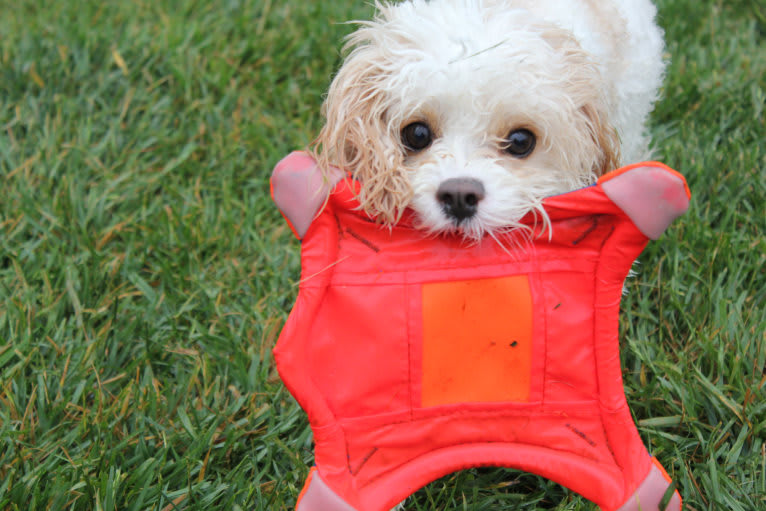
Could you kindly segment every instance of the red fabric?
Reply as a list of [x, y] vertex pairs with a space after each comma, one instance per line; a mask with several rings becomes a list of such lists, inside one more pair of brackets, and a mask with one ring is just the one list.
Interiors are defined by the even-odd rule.
[[[456, 470], [487, 465], [518, 468], [555, 480], [609, 511], [617, 510], [648, 474], [653, 463], [639, 436], [624, 397], [618, 346], [618, 314], [623, 281], [648, 240], [604, 193], [601, 184], [545, 200], [553, 231], [531, 240], [517, 234], [472, 245], [450, 236], [424, 238], [406, 218], [393, 228], [382, 227], [358, 210], [355, 182], [340, 181], [326, 206], [309, 227], [302, 244], [302, 271], [299, 295], [274, 351], [282, 380], [307, 413], [314, 433], [316, 465], [323, 481], [352, 507], [361, 511], [386, 511], [426, 483]], [[454, 291], [458, 285], [473, 290], [439, 303], [439, 286]], [[472, 322], [476, 327], [458, 331], [461, 320]], [[517, 330], [503, 328], [502, 322], [522, 325]], [[493, 365], [495, 358], [507, 367], [505, 373]], [[444, 337], [443, 353], [439, 354], [438, 337]]]

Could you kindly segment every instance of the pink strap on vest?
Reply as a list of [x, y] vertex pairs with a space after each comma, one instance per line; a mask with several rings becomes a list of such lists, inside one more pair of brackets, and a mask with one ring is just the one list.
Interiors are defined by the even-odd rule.
[[653, 240], [658, 239], [674, 220], [688, 209], [690, 193], [683, 177], [668, 167], [656, 162], [638, 164], [623, 168], [617, 173], [606, 174], [599, 182], [606, 195], [625, 212], [644, 235]]
[[272, 174], [271, 181], [272, 197], [298, 239], [303, 238], [309, 226], [326, 200], [329, 193], [343, 177], [343, 173], [335, 168], [330, 169], [328, 178], [324, 177], [314, 161], [307, 153], [296, 151], [281, 160], [276, 166]]

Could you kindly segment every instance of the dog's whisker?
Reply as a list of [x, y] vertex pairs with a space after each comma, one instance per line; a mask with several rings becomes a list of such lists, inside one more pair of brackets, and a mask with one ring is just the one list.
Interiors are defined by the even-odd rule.
[[509, 257], [509, 258], [513, 258], [514, 256], [513, 254], [498, 237], [494, 232], [490, 231], [488, 234], [497, 244]]

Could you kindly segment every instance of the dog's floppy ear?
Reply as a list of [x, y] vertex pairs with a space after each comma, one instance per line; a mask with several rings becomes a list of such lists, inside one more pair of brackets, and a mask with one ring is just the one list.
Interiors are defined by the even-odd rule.
[[543, 37], [554, 50], [560, 54], [565, 65], [561, 72], [567, 74], [561, 77], [562, 82], [567, 84], [570, 97], [579, 110], [573, 114], [577, 117], [578, 124], [586, 133], [595, 147], [597, 155], [589, 150], [585, 152], [595, 157], [585, 170], [599, 176], [617, 168], [620, 164], [620, 142], [619, 137], [609, 117], [608, 94], [601, 72], [591, 57], [569, 31], [556, 27], [541, 27]]
[[607, 118], [606, 110], [593, 104], [587, 104], [580, 109], [586, 120], [587, 125], [589, 129], [591, 138], [600, 152], [598, 160], [596, 161], [592, 170], [595, 175], [599, 176], [616, 169], [620, 166], [620, 144], [619, 137], [615, 129]]
[[326, 122], [319, 135], [313, 144], [312, 150], [321, 168], [326, 169], [336, 166], [347, 172], [361, 183], [361, 191], [358, 197], [363, 210], [385, 223], [396, 223], [408, 202], [412, 193], [402, 167], [404, 154], [399, 139], [399, 127], [387, 122], [387, 110], [391, 100], [385, 85], [390, 71], [384, 68], [386, 60], [375, 45], [367, 44], [358, 47], [351, 53], [331, 84], [323, 109]]

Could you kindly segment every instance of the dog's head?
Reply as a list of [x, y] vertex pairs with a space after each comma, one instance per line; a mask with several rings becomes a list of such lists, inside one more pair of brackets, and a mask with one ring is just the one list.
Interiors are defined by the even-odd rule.
[[313, 148], [321, 167], [334, 165], [352, 173], [361, 182], [360, 203], [365, 210], [385, 223], [395, 223], [405, 208], [414, 209], [419, 227], [431, 232], [456, 232], [475, 240], [487, 233], [517, 227], [520, 219], [531, 211], [540, 211], [542, 198], [584, 186], [618, 163], [619, 143], [607, 116], [607, 88], [596, 65], [569, 32], [535, 18], [526, 10], [512, 7], [501, 0], [446, 0], [438, 3], [416, 0], [394, 5], [378, 5], [378, 18], [366, 23], [349, 38], [349, 55], [332, 83], [323, 109], [327, 120]]

